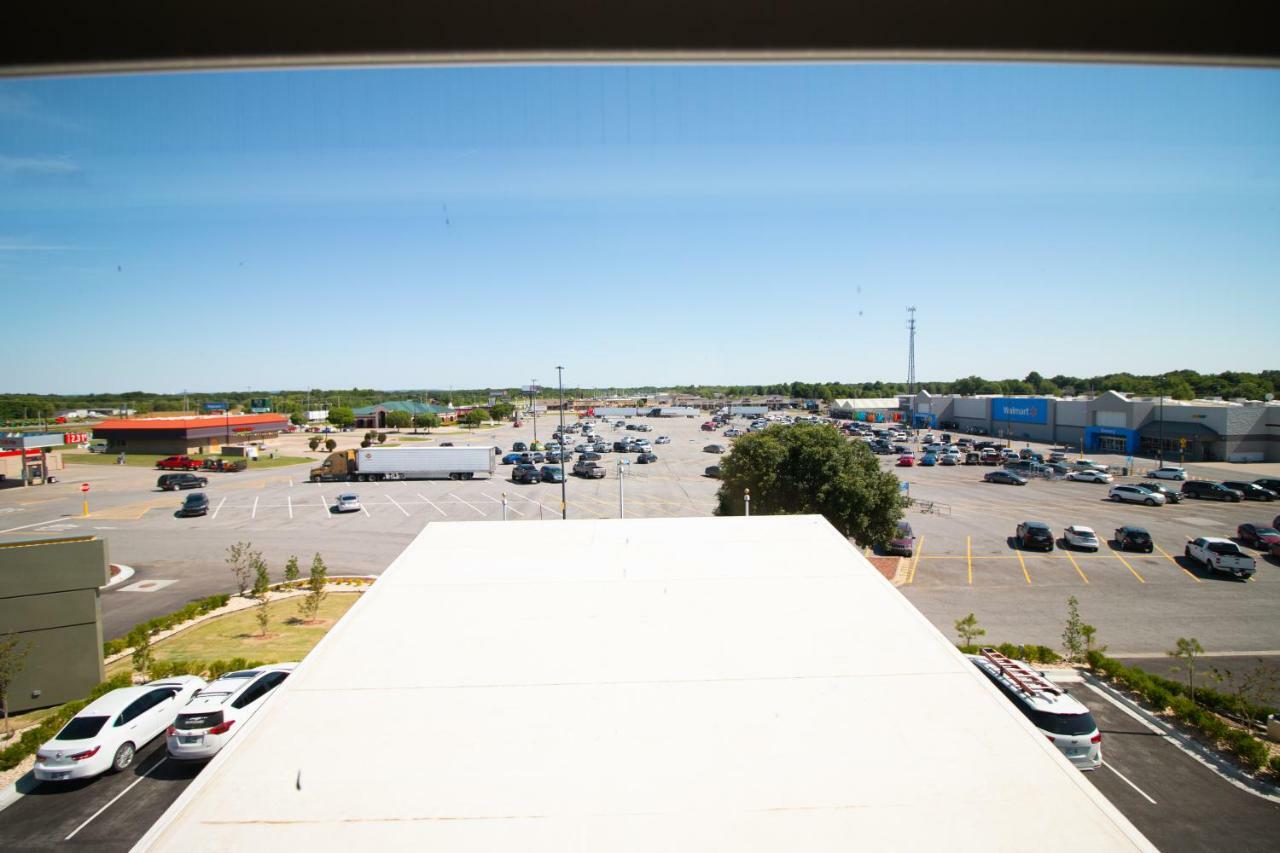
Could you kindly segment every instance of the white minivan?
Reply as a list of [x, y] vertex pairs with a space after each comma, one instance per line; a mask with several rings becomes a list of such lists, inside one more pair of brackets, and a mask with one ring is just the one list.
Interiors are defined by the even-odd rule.
[[1079, 770], [1095, 770], [1102, 765], [1101, 734], [1088, 708], [1068, 693], [1065, 688], [1052, 682], [1024, 662], [1011, 659], [990, 648], [983, 648], [980, 655], [965, 655], [1036, 727]]

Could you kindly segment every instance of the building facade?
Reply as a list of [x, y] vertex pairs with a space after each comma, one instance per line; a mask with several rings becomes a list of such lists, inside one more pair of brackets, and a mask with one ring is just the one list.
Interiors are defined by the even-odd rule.
[[228, 414], [196, 417], [123, 419], [103, 421], [92, 428], [94, 438], [107, 440], [107, 452], [180, 454], [217, 452], [223, 445], [240, 445], [276, 437], [290, 425], [288, 415], [276, 413], [246, 415]]
[[451, 407], [446, 407], [410, 400], [388, 401], [374, 405], [354, 409], [355, 427], [362, 429], [386, 429], [386, 417], [389, 412], [396, 411], [405, 412], [415, 417], [420, 415], [433, 414], [439, 417], [442, 423], [453, 423], [457, 419], [458, 411]]

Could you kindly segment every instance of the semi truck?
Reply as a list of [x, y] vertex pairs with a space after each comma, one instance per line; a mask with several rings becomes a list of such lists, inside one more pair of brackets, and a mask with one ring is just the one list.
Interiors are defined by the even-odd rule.
[[493, 447], [463, 447], [392, 448], [362, 448], [335, 452], [329, 455], [320, 466], [311, 470], [310, 477], [311, 482], [334, 481], [369, 481], [419, 479], [472, 479], [477, 473], [492, 476], [495, 470]]

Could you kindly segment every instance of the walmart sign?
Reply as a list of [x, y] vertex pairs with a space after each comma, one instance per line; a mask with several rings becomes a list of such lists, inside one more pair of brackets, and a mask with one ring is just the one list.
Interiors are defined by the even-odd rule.
[[997, 398], [992, 399], [991, 419], [995, 423], [1015, 423], [1046, 424], [1049, 405], [1049, 400], [1041, 398]]

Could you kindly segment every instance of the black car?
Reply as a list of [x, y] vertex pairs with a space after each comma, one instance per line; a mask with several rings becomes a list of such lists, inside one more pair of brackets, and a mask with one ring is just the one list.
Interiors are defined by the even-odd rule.
[[1024, 521], [1017, 526], [1015, 537], [1020, 548], [1026, 550], [1037, 548], [1047, 552], [1054, 550], [1054, 536], [1048, 525], [1042, 522], [1034, 521]]
[[1253, 480], [1254, 484], [1277, 493], [1280, 494], [1280, 479], [1264, 478]]
[[1181, 487], [1182, 495], [1199, 499], [1210, 499], [1222, 501], [1239, 502], [1245, 500], [1242, 492], [1231, 489], [1220, 483], [1204, 480], [1191, 480], [1183, 483]]
[[1180, 503], [1183, 499], [1183, 494], [1161, 483], [1146, 481], [1134, 483], [1136, 487], [1155, 494], [1159, 494], [1165, 497], [1167, 503]]
[[579, 454], [578, 461], [600, 461], [602, 457], [599, 453], [592, 451], [587, 451]]
[[563, 468], [553, 465], [545, 465], [540, 471], [541, 482], [559, 483], [564, 481], [564, 475]]
[[984, 481], [988, 482], [1024, 486], [1028, 481], [1024, 478], [1010, 471], [1002, 470], [988, 472], [984, 477]]
[[635, 462], [642, 464], [655, 463], [658, 459], [657, 455], [651, 452], [644, 451], [637, 456]]
[[540, 482], [541, 478], [540, 472], [535, 465], [527, 463], [521, 463], [513, 468], [510, 478], [512, 482], [527, 484]]
[[528, 450], [527, 444], [523, 442], [515, 442], [512, 446], [512, 452], [524, 452]]
[[186, 496], [182, 505], [178, 511], [179, 516], [184, 516], [206, 515], [209, 508], [209, 501], [206, 495], [202, 492], [195, 492]]
[[1246, 500], [1273, 501], [1278, 497], [1276, 492], [1253, 483], [1240, 481], [1226, 481], [1222, 484], [1230, 489], [1241, 492]]
[[157, 479], [157, 487], [162, 490], [175, 490], [205, 487], [208, 483], [207, 478], [188, 473], [171, 473], [162, 475]]
[[619, 441], [614, 443], [612, 448], [614, 452], [632, 452], [634, 448], [630, 442]]
[[1120, 551], [1135, 551], [1153, 553], [1154, 544], [1150, 534], [1144, 528], [1132, 526], [1123, 526], [1115, 530], [1114, 539]]
[[717, 465], [707, 466], [703, 474], [708, 477], [718, 479], [721, 475], [721, 467]]

